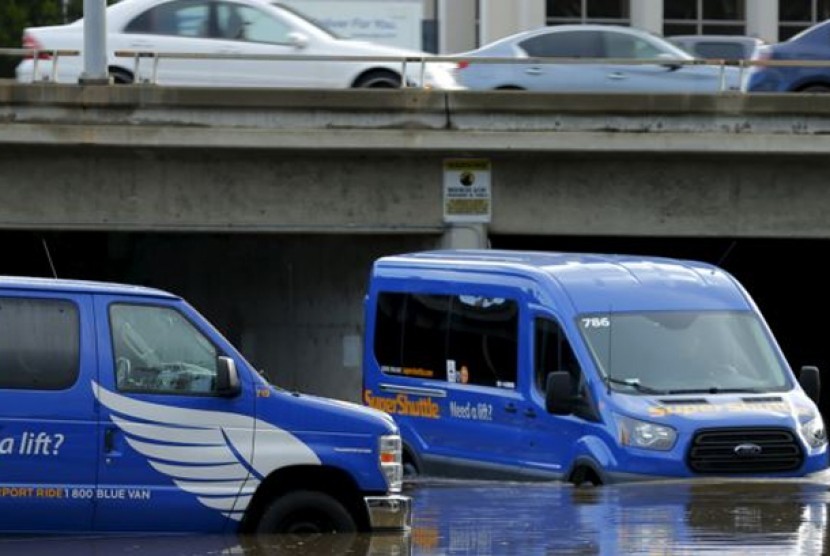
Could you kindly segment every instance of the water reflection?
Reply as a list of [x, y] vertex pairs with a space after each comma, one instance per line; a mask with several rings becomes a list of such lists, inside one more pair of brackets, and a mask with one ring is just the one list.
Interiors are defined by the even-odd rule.
[[414, 497], [413, 528], [409, 535], [342, 535], [300, 539], [287, 537], [243, 538], [232, 536], [93, 538], [0, 538], [0, 554], [83, 556], [126, 555], [169, 556], [246, 555], [250, 556], [319, 555], [399, 556], [597, 554], [742, 554], [752, 551], [759, 554], [816, 555], [830, 552], [826, 532], [830, 481], [788, 481], [724, 481], [662, 482], [579, 489], [555, 483], [485, 483], [454, 481], [424, 481], [410, 485], [408, 493]]
[[662, 482], [583, 489], [557, 484], [528, 485], [438, 484], [417, 490], [415, 509], [416, 521], [412, 539], [413, 553], [426, 555], [467, 554], [696, 554], [702, 553], [741, 554], [754, 549], [764, 554], [811, 555], [827, 553], [825, 529], [827, 523], [828, 485], [823, 482], [793, 481], [697, 481], [693, 482]]

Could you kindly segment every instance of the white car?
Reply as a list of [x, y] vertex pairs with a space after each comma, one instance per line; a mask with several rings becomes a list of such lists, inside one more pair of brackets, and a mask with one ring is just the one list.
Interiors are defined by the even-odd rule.
[[[341, 88], [356, 87], [397, 87], [401, 85], [405, 57], [430, 57], [428, 53], [341, 38], [296, 11], [278, 2], [267, 0], [123, 0], [106, 9], [107, 66], [114, 83], [153, 82], [163, 85], [200, 86]], [[23, 47], [41, 50], [83, 50], [84, 30], [83, 19], [67, 25], [31, 27], [24, 30]], [[429, 63], [422, 69], [417, 61], [406, 64], [407, 84], [446, 89], [459, 88], [454, 80], [451, 63]], [[42, 52], [39, 60], [24, 59], [16, 69], [17, 81], [24, 82], [50, 80], [53, 76], [52, 60]], [[77, 83], [85, 67], [82, 56], [59, 57], [54, 78], [56, 82]], [[145, 58], [136, 65], [135, 57], [115, 56], [118, 51], [193, 54], [198, 56], [187, 58], [160, 57], [154, 74], [153, 61]], [[308, 56], [312, 59], [288, 60], [262, 59], [273, 55]], [[359, 60], [319, 60], [318, 56], [367, 57]], [[227, 55], [253, 56], [247, 59], [235, 59]]]

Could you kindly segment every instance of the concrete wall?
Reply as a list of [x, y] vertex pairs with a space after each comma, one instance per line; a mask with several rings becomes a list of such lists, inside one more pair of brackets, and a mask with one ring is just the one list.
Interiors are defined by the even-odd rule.
[[360, 401], [363, 316], [362, 302], [372, 261], [381, 255], [435, 248], [439, 239], [435, 236], [326, 236], [237, 234], [233, 235], [151, 234], [110, 239], [131, 263], [123, 275], [122, 281], [159, 287], [184, 295], [201, 312], [258, 368], [279, 386], [351, 401]]
[[[508, 237], [816, 238], [830, 240], [830, 192], [825, 183], [830, 171], [830, 97], [823, 95], [551, 95], [418, 91], [270, 91], [190, 90], [154, 87], [77, 87], [0, 85], [0, 231], [23, 230], [61, 234], [84, 230], [107, 235], [106, 252], [90, 255], [82, 246], [66, 248], [75, 262], [74, 277], [100, 276], [162, 287], [185, 295], [281, 385], [345, 399], [358, 400], [361, 379], [353, 351], [363, 323], [361, 301], [371, 260], [383, 254], [480, 241], [486, 233]], [[447, 157], [486, 157], [492, 161], [493, 219], [487, 228], [449, 230], [442, 220], [443, 162]]]

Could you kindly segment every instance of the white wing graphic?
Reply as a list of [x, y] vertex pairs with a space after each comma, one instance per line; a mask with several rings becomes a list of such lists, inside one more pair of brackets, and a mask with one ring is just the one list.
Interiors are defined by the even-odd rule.
[[110, 410], [112, 422], [122, 430], [130, 447], [147, 458], [150, 465], [159, 472], [169, 477], [178, 488], [195, 495], [200, 503], [209, 508], [218, 510], [229, 519], [240, 520], [259, 483], [274, 470], [289, 465], [320, 465], [320, 460], [309, 447], [289, 432], [250, 416], [236, 413], [190, 409], [136, 400], [110, 391], [93, 381], [92, 388], [97, 399]]

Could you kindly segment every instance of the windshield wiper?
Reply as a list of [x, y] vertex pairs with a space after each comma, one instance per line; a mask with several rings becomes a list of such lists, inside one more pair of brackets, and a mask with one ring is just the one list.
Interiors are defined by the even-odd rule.
[[686, 389], [678, 389], [665, 391], [668, 394], [708, 394], [731, 393], [752, 393], [759, 394], [768, 392], [768, 390], [760, 388], [721, 388], [713, 386], [708, 388]]
[[665, 394], [669, 392], [664, 390], [660, 390], [643, 385], [640, 382], [638, 378], [619, 379], [607, 376], [605, 378], [606, 385], [613, 384], [621, 385], [630, 387], [637, 391], [637, 392], [651, 394]]

